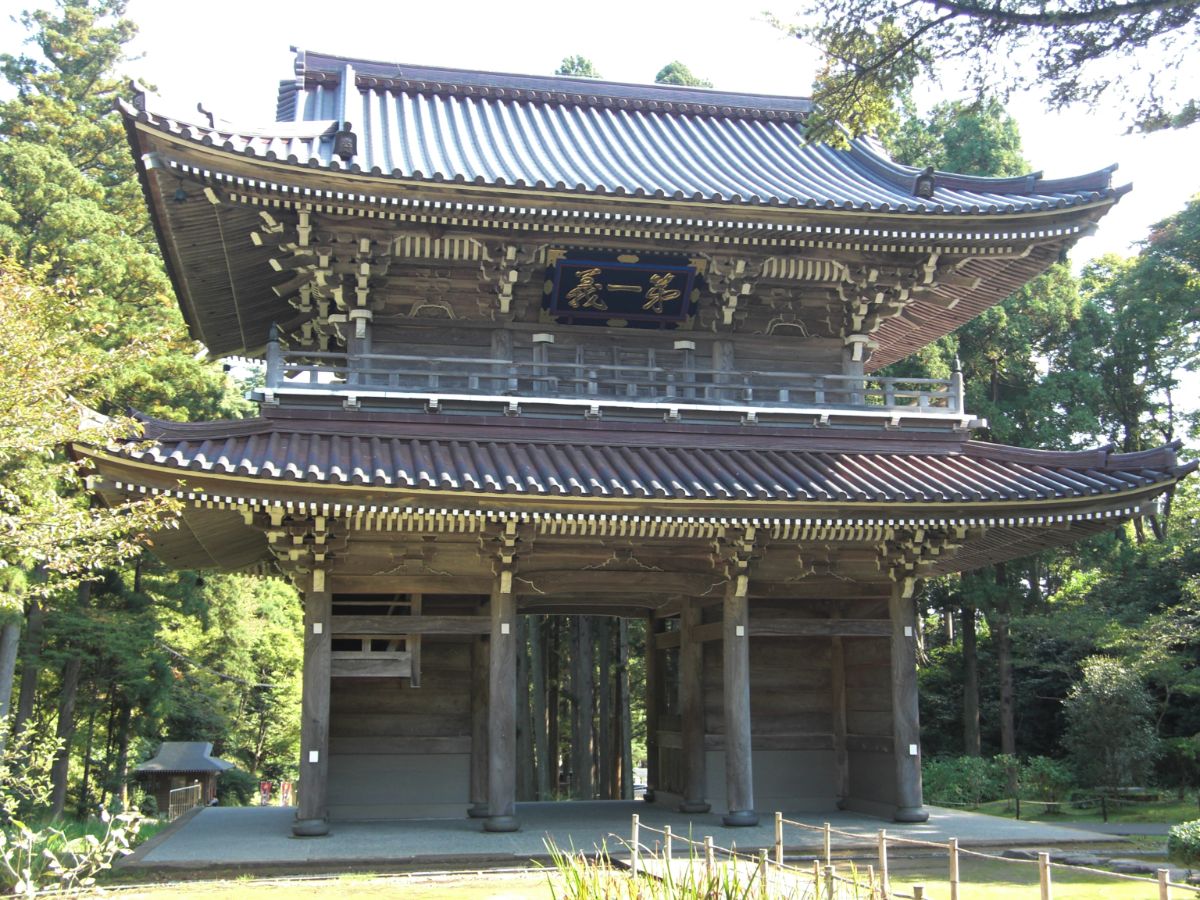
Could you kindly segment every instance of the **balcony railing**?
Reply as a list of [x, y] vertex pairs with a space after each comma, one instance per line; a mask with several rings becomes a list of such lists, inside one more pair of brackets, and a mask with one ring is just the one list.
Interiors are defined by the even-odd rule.
[[266, 388], [271, 391], [341, 393], [362, 398], [387, 395], [470, 396], [522, 398], [561, 398], [596, 402], [770, 408], [810, 408], [818, 410], [875, 410], [895, 413], [963, 416], [963, 387], [960, 373], [949, 379], [899, 378], [752, 370], [738, 371], [636, 364], [588, 364], [547, 360], [520, 361], [485, 358], [277, 351], [268, 355]]

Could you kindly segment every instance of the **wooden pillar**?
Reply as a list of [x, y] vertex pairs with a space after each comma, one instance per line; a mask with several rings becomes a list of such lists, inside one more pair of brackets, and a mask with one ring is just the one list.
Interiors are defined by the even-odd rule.
[[695, 638], [694, 629], [701, 624], [702, 609], [696, 602], [688, 602], [681, 613], [681, 635], [679, 651], [679, 704], [681, 713], [682, 759], [684, 778], [684, 796], [678, 810], [687, 813], [707, 813], [711, 808], [705, 797], [707, 777], [705, 739], [706, 734], [703, 692], [703, 644]]
[[831, 643], [830, 667], [831, 671], [831, 705], [836, 774], [835, 787], [840, 809], [849, 797], [849, 758], [847, 744], [847, 713], [844, 645], [842, 637], [832, 637]]
[[656, 639], [663, 625], [650, 612], [645, 623], [645, 714], [647, 765], [646, 787], [643, 797], [644, 801], [650, 803], [655, 802], [655, 792], [659, 784], [659, 696], [662, 689], [662, 673]]
[[520, 827], [515, 817], [516, 733], [517, 692], [516, 687], [517, 632], [515, 595], [512, 591], [512, 571], [505, 570], [499, 573], [491, 599], [491, 616], [488, 711], [488, 817], [483, 824], [486, 832], [512, 832]]
[[467, 814], [472, 818], [486, 818], [488, 814], [488, 704], [490, 665], [488, 639], [484, 636], [478, 636], [471, 643], [470, 709], [471, 723], [470, 776], [470, 804]]
[[925, 822], [929, 813], [923, 808], [917, 678], [915, 617], [910, 580], [893, 587], [889, 602], [889, 612], [892, 626], [891, 647], [891, 681], [894, 748], [896, 809], [894, 817], [897, 822]]
[[754, 809], [752, 763], [752, 743], [750, 705], [748, 579], [740, 574], [731, 580], [725, 594], [723, 609], [723, 705], [725, 733], [726, 792], [729, 812], [722, 819], [726, 826], [742, 827], [758, 825], [758, 816]]
[[312, 574], [308, 589], [304, 593], [304, 651], [302, 685], [301, 752], [298, 792], [299, 806], [292, 832], [298, 836], [318, 836], [328, 834], [328, 760], [330, 703], [332, 595], [326, 588], [324, 571], [319, 569]]

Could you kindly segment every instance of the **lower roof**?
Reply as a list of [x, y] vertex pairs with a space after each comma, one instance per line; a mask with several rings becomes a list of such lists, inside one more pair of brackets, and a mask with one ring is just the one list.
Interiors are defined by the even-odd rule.
[[1171, 484], [1197, 464], [1178, 464], [1173, 444], [1142, 453], [1120, 454], [1107, 447], [1081, 452], [1038, 451], [941, 436], [846, 429], [694, 428], [613, 423], [531, 424], [518, 428], [431, 415], [290, 417], [280, 416], [188, 425], [144, 418], [145, 435], [154, 444], [130, 443], [111, 452], [118, 457], [174, 472], [278, 484], [318, 485], [443, 495], [451, 502], [463, 495], [505, 495], [614, 500], [658, 499], [719, 508], [723, 502], [943, 503], [988, 504], [1027, 501], [1055, 501], [1128, 493]]

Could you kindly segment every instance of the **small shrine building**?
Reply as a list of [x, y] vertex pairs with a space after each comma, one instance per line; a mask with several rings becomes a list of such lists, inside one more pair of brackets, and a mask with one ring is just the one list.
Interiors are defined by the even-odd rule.
[[1055, 261], [1122, 196], [1109, 169], [1068, 179], [972, 177], [896, 165], [869, 139], [839, 149], [805, 142], [808, 99], [401, 65], [298, 52], [294, 76], [278, 86], [277, 121], [252, 129], [160, 116], [140, 94], [121, 107], [160, 244], [190, 332], [213, 353], [265, 360], [257, 419], [181, 424], [145, 419], [145, 444], [89, 451], [101, 497], [170, 493], [185, 503], [180, 526], [156, 537], [155, 553], [172, 566], [237, 570], [270, 565], [301, 587], [306, 607], [298, 834], [323, 834], [336, 819], [479, 815], [490, 832], [515, 829], [516, 719], [527, 714], [516, 688], [518, 621], [526, 615], [609, 616], [646, 621], [648, 798], [696, 812], [715, 805], [730, 826], [754, 824], [759, 809], [854, 809], [905, 821], [923, 821], [913, 591], [921, 578], [968, 570], [1082, 539], [1151, 513], [1184, 472], [1172, 445], [1141, 454], [1035, 451], [974, 441], [961, 379], [896, 379], [875, 374], [996, 304]]

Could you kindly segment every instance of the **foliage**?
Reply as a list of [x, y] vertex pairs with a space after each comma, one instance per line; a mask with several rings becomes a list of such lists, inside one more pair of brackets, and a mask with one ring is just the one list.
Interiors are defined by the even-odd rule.
[[1189, 869], [1200, 867], [1200, 820], [1195, 820], [1173, 826], [1168, 833], [1167, 847], [1168, 855], [1172, 861]]
[[1156, 767], [1156, 780], [1163, 785], [1176, 788], [1179, 799], [1183, 799], [1189, 789], [1200, 785], [1200, 740], [1197, 736], [1169, 738], [1163, 742], [1163, 751]]
[[7, 734], [9, 723], [0, 721], [0, 736], [7, 738], [0, 753], [0, 887], [6, 892], [31, 898], [48, 889], [71, 890], [93, 886], [96, 873], [109, 868], [115, 857], [128, 854], [141, 826], [141, 816], [137, 813], [123, 813], [113, 817], [105, 810], [100, 815], [104, 828], [100, 836], [87, 831], [75, 837], [55, 824], [32, 824], [45, 810], [51, 791], [50, 768], [58, 747], [55, 740], [36, 737], [30, 731], [14, 738]]
[[1119, 661], [1105, 657], [1093, 657], [1084, 663], [1082, 677], [1065, 699], [1066, 728], [1063, 741], [1082, 782], [1111, 790], [1137, 784], [1147, 776], [1159, 751], [1159, 740], [1151, 724], [1153, 709], [1151, 698], [1137, 675]]
[[[686, 860], [674, 857], [676, 866], [667, 865], [665, 857], [642, 846], [640, 856], [646, 871], [662, 872], [662, 877], [636, 875], [614, 866], [605, 848], [590, 856], [582, 852], [564, 850], [548, 838], [546, 844], [553, 867], [547, 878], [552, 900], [699, 900], [748, 900], [766, 895], [755, 864], [756, 856], [748, 853], [739, 855], [740, 866], [731, 865], [724, 854], [717, 856], [711, 869], [706, 865], [704, 854], [693, 844], [689, 844]], [[820, 895], [835, 900], [856, 900], [876, 895], [877, 882], [864, 880], [852, 863], [849, 870], [840, 872], [838, 880], [820, 887]], [[798, 900], [816, 895], [818, 891], [811, 879], [798, 873], [787, 882], [773, 884], [769, 896], [783, 900]]]
[[99, 322], [86, 327], [85, 304], [70, 281], [44, 282], [45, 270], [30, 274], [14, 261], [0, 261], [0, 383], [22, 389], [5, 391], [0, 401], [0, 566], [42, 570], [51, 578], [23, 582], [24, 593], [60, 591], [84, 572], [137, 555], [146, 529], [162, 523], [171, 506], [160, 500], [117, 504], [108, 508], [91, 507], [80, 496], [82, 467], [62, 454], [63, 445], [74, 440], [100, 443], [138, 433], [138, 425], [125, 418], [101, 419], [86, 415], [85, 405], [98, 399], [98, 384], [146, 351], [134, 344], [121, 356], [108, 353], [93, 343], [92, 336], [106, 327]]
[[238, 768], [234, 768], [224, 771], [219, 775], [217, 785], [217, 794], [218, 802], [224, 806], [248, 806], [255, 802], [259, 796], [259, 779], [250, 773]]
[[1063, 762], [1044, 756], [1035, 756], [1026, 760], [1021, 769], [1020, 779], [1022, 787], [1028, 790], [1028, 798], [1053, 803], [1063, 801], [1072, 789], [1074, 782], [1070, 769]]
[[1009, 177], [1021, 175], [1029, 171], [1030, 167], [1023, 155], [1021, 135], [1016, 121], [996, 98], [990, 96], [971, 103], [958, 100], [936, 104], [926, 118], [908, 114], [887, 147], [896, 161], [919, 168], [931, 166], [938, 170], [978, 176]]
[[955, 757], [926, 757], [922, 763], [922, 779], [925, 796], [933, 803], [977, 807], [982, 803], [1007, 796], [1008, 768], [1006, 760], [1001, 757], [983, 757], [959, 756]]
[[1061, 0], [1048, 4], [1032, 0], [1013, 0], [1003, 6], [978, 0], [832, 0], [828, 2], [805, 1], [798, 12], [799, 25], [775, 24], [817, 45], [826, 53], [827, 69], [818, 80], [813, 98], [821, 109], [824, 133], [837, 121], [858, 135], [875, 129], [881, 107], [877, 99], [898, 95], [920, 73], [936, 81], [966, 77], [968, 86], [980, 97], [1034, 87], [1043, 89], [1051, 109], [1075, 103], [1096, 104], [1102, 96], [1107, 104], [1125, 109], [1132, 127], [1144, 131], [1191, 126], [1200, 115], [1186, 63], [1197, 26], [1197, 5], [1190, 0]]
[[561, 76], [582, 77], [599, 79], [603, 77], [591, 60], [580, 55], [565, 56], [554, 74]]
[[712, 82], [693, 74], [688, 66], [677, 60], [666, 64], [655, 76], [655, 83], [662, 84], [709, 88], [713, 87]]

